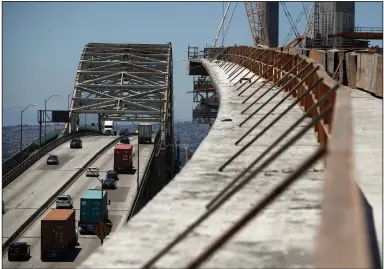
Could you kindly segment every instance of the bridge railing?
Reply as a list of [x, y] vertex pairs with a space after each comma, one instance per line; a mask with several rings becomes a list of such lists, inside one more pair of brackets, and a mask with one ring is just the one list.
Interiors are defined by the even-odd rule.
[[154, 141], [154, 147], [150, 157], [148, 161], [148, 164], [145, 171], [144, 171], [141, 182], [139, 182], [139, 184], [135, 198], [126, 221], [128, 221], [142, 208], [142, 204], [141, 201], [143, 198], [147, 183], [148, 183], [149, 173], [152, 163], [154, 156], [158, 155], [161, 145], [160, 141], [161, 135], [160, 129], [156, 135]]
[[[217, 59], [226, 63], [228, 72], [231, 67], [235, 69], [230, 75], [239, 74], [246, 69], [266, 79], [276, 87], [281, 87], [286, 92], [296, 98], [301, 109], [312, 118], [318, 118], [323, 115], [322, 120], [318, 121], [314, 126], [320, 146], [325, 152], [325, 170], [322, 215], [315, 251], [315, 266], [319, 268], [375, 268], [378, 264], [377, 257], [374, 257], [374, 249], [372, 235], [368, 230], [368, 225], [370, 221], [366, 215], [367, 211], [364, 200], [356, 181], [356, 169], [354, 161], [352, 109], [350, 88], [341, 86], [329, 76], [321, 65], [305, 56], [292, 54], [285, 52], [239, 46], [241, 47], [230, 47], [222, 53], [213, 53], [205, 57], [210, 61]], [[205, 259], [225, 240], [232, 236], [234, 232], [232, 229], [232, 234], [228, 233], [219, 238], [207, 252], [203, 254], [194, 261], [193, 265], [199, 264]], [[238, 81], [235, 85], [240, 83], [239, 92], [239, 96], [255, 82], [248, 81], [248, 85], [240, 91], [245, 84]], [[314, 104], [318, 104], [319, 100], [323, 101], [316, 109], [312, 109]], [[326, 112], [331, 107], [331, 113]], [[264, 201], [264, 206], [269, 203]], [[235, 68], [236, 64], [241, 66]]]
[[[40, 148], [44, 146], [44, 141], [40, 146], [40, 139], [38, 138], [34, 140], [28, 145], [29, 146], [24, 147], [21, 151], [14, 154], [10, 157], [2, 162], [2, 171], [3, 175], [7, 174], [9, 172], [15, 167], [20, 164], [21, 159], [21, 155], [22, 155], [22, 159], [25, 160], [29, 157], [36, 153], [39, 149]], [[46, 143], [47, 144], [56, 139], [60, 131], [59, 130], [55, 130], [47, 134]], [[42, 141], [46, 140], [45, 139], [43, 135], [42, 137]]]

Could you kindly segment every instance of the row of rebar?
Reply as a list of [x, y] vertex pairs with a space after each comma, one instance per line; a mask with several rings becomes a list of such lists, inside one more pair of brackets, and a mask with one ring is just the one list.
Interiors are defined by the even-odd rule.
[[[328, 160], [335, 157], [336, 152], [328, 143], [333, 115], [338, 118], [344, 116], [340, 111], [339, 105], [336, 101], [336, 96], [341, 87], [328, 78], [326, 73], [321, 71], [319, 66], [296, 55], [269, 50], [245, 47], [241, 46], [218, 49], [207, 54], [205, 60], [211, 63], [216, 61], [228, 76], [231, 82], [239, 78], [235, 85], [246, 79], [249, 84], [239, 95], [252, 87], [262, 77], [266, 80], [250, 95], [252, 96], [263, 88], [267, 83], [273, 83], [261, 96], [265, 96], [271, 89], [279, 87], [278, 91], [252, 113], [240, 124], [240, 128], [250, 119], [281, 93], [285, 92], [285, 96], [239, 139], [234, 143], [237, 145], [268, 117], [286, 100], [291, 96], [295, 98], [294, 102], [278, 115], [262, 130], [243, 146], [220, 167], [218, 171], [223, 171], [234, 159], [238, 157], [278, 122], [294, 107], [299, 104], [303, 110], [303, 115], [290, 126], [261, 153], [255, 158], [249, 166], [240, 173], [220, 191], [206, 206], [206, 211], [201, 215], [182, 232], [173, 239], [145, 264], [142, 268], [150, 268], [160, 259], [224, 204], [234, 195], [253, 180], [267, 167], [291, 147], [313, 127], [317, 133], [319, 145], [317, 150], [312, 154], [292, 173], [282, 181], [259, 201], [245, 214], [239, 218], [201, 253], [187, 264], [186, 268], [197, 268], [208, 259], [266, 207], [275, 200], [290, 186], [313, 165], [324, 157]], [[374, 268], [374, 264], [367, 253], [366, 242], [359, 242], [363, 244], [356, 247], [368, 258], [359, 260], [353, 259], [347, 259], [329, 262], [317, 258], [325, 251], [320, 247], [315, 254], [315, 263], [318, 268]], [[292, 137], [282, 145], [271, 155], [267, 156], [278, 144], [303, 123], [309, 116], [311, 120]], [[260, 97], [240, 113], [242, 114], [254, 106], [261, 97]], [[339, 132], [341, 127], [333, 123], [333, 129]], [[344, 166], [353, 169], [353, 165], [347, 162]], [[350, 115], [346, 115], [345, 120], [348, 124]], [[246, 83], [240, 85], [236, 90], [240, 90]], [[346, 95], [346, 91], [342, 90], [340, 95]], [[342, 175], [345, 181], [351, 180]], [[240, 75], [248, 69], [246, 75]], [[243, 102], [248, 101], [250, 97], [247, 97]], [[246, 77], [252, 73], [251, 78]], [[344, 100], [347, 97], [339, 97]], [[326, 210], [331, 210], [326, 206]], [[320, 238], [324, 235], [320, 233]]]

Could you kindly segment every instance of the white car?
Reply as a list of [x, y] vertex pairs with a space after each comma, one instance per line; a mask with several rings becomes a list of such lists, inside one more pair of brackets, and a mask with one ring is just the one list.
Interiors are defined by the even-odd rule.
[[58, 197], [56, 201], [56, 209], [63, 208], [73, 208], [73, 200], [71, 196], [69, 195], [62, 195]]
[[99, 169], [95, 167], [89, 167], [87, 171], [86, 172], [86, 176], [89, 177], [99, 177]]

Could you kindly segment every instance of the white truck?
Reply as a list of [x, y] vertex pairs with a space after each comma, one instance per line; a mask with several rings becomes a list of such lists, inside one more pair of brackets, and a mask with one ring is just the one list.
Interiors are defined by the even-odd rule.
[[116, 135], [117, 131], [115, 126], [115, 122], [110, 120], [106, 120], [102, 122], [102, 134], [105, 135]]
[[150, 124], [146, 124], [140, 123], [138, 127], [138, 140], [140, 144], [147, 142], [152, 143], [152, 125]]

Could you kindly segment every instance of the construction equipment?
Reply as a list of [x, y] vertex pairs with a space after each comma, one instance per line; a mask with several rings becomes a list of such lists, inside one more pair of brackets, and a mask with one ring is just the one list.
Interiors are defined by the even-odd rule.
[[249, 24], [255, 47], [265, 47], [269, 48], [270, 46], [267, 24], [265, 8], [265, 2], [244, 2]]

